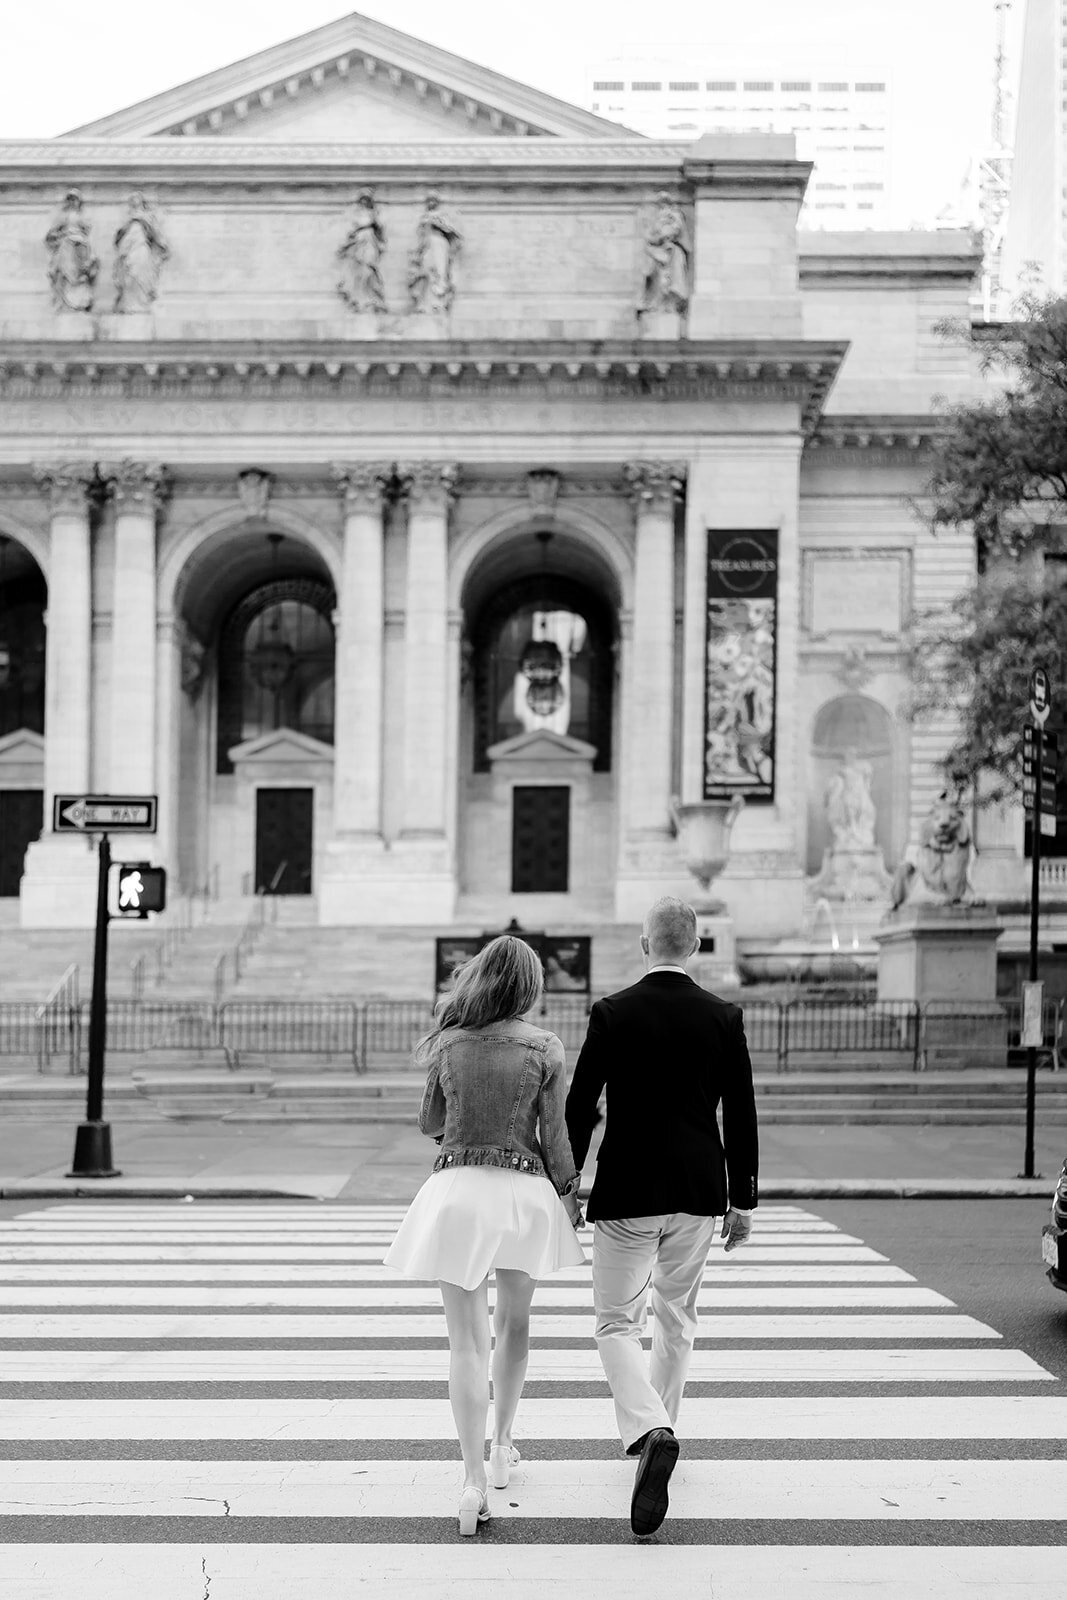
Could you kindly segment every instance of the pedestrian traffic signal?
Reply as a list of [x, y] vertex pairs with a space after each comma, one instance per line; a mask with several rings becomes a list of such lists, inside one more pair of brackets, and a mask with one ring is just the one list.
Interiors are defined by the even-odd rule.
[[117, 915], [124, 917], [146, 918], [149, 912], [160, 912], [165, 908], [166, 896], [166, 869], [142, 862], [138, 863], [124, 863], [119, 866], [117, 882]]

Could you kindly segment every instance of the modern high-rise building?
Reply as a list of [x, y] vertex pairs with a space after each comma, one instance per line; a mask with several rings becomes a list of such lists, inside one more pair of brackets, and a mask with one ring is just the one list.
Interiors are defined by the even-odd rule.
[[1031, 281], [1050, 291], [1061, 292], [1067, 284], [1067, 205], [1064, 194], [1064, 160], [1067, 137], [1067, 66], [1067, 0], [1027, 0], [1020, 55], [1014, 155], [1000, 276], [1008, 292], [1016, 291]]
[[707, 132], [766, 132], [795, 134], [798, 158], [815, 163], [800, 220], [802, 226], [824, 228], [886, 228], [891, 222], [890, 83], [885, 69], [833, 67], [815, 70], [785, 61], [742, 62], [725, 68], [720, 51], [698, 46], [663, 49], [648, 45], [596, 62], [587, 72], [585, 103], [590, 110], [650, 137], [675, 140], [694, 139]]

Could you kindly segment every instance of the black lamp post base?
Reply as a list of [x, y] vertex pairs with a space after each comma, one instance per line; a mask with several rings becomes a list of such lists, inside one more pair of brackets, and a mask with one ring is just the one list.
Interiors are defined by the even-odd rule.
[[82, 1122], [77, 1129], [72, 1167], [66, 1176], [72, 1178], [105, 1178], [121, 1176], [121, 1172], [112, 1165], [111, 1134], [110, 1124], [100, 1121]]

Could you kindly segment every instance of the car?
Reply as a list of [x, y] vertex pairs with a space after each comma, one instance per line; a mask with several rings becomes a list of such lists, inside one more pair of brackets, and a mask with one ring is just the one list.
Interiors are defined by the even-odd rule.
[[1042, 1229], [1042, 1256], [1047, 1268], [1047, 1276], [1054, 1287], [1067, 1293], [1067, 1160], [1065, 1160], [1060, 1173], [1052, 1204], [1051, 1221]]

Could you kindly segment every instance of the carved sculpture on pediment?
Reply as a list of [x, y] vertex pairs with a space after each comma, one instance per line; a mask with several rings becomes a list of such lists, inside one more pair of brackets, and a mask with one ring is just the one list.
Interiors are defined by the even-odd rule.
[[134, 191], [128, 198], [128, 213], [114, 237], [115, 256], [113, 275], [116, 293], [114, 310], [120, 313], [142, 313], [150, 311], [157, 296], [162, 266], [169, 257], [170, 251], [155, 214], [140, 191]]
[[408, 278], [408, 288], [411, 312], [445, 314], [450, 310], [455, 293], [454, 274], [455, 265], [462, 243], [462, 235], [454, 218], [441, 208], [440, 197], [433, 191], [426, 196], [424, 209], [417, 226], [416, 243], [410, 259]]
[[690, 270], [692, 247], [688, 226], [681, 208], [667, 191], [661, 191], [656, 197], [656, 210], [645, 231], [645, 273], [641, 299], [638, 309], [638, 315], [672, 312], [682, 315], [687, 311], [690, 294]]
[[180, 679], [182, 692], [186, 694], [190, 700], [196, 700], [203, 686], [206, 669], [207, 648], [199, 638], [183, 622], [180, 640]]
[[527, 473], [527, 493], [531, 510], [536, 513], [551, 516], [555, 512], [560, 486], [560, 475], [555, 469], [537, 469]]
[[261, 519], [266, 516], [273, 483], [273, 475], [258, 469], [246, 469], [237, 474], [237, 491], [240, 504], [249, 517]]
[[386, 308], [384, 288], [381, 273], [381, 262], [386, 243], [386, 235], [373, 194], [365, 189], [358, 195], [350, 229], [344, 242], [336, 253], [341, 265], [341, 276], [337, 285], [338, 294], [356, 314], [384, 312]]
[[54, 309], [59, 312], [92, 311], [94, 286], [99, 270], [99, 261], [93, 252], [90, 238], [91, 226], [83, 216], [84, 201], [79, 189], [70, 189], [64, 197], [62, 215], [47, 232], [45, 242], [49, 255], [48, 276], [52, 289]]

